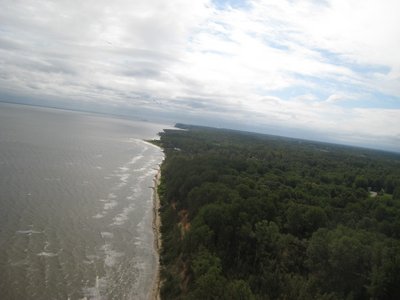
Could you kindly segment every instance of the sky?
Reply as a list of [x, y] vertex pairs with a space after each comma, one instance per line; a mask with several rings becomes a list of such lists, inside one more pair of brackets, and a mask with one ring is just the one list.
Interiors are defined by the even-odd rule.
[[236, 0], [83, 0], [0, 0], [0, 100], [115, 113], [187, 123], [248, 130], [281, 135], [400, 151], [400, 0]]

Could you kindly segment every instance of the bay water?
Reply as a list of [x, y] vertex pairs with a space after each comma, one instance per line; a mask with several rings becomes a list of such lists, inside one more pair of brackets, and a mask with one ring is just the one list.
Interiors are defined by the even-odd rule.
[[153, 208], [153, 179], [164, 156], [160, 149], [144, 141], [155, 137], [166, 126], [87, 113], [0, 103], [0, 299], [150, 299], [157, 266], [157, 254], [154, 248], [154, 237], [152, 228]]

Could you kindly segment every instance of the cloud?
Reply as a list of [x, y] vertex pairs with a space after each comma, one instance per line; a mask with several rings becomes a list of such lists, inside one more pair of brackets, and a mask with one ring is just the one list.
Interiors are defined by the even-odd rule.
[[381, 146], [386, 141], [393, 149], [400, 133], [400, 98], [400, 45], [399, 2], [394, 0], [380, 1], [376, 0], [276, 1], [269, 0], [237, 1], [136, 0], [96, 1], [66, 1], [32, 0], [22, 1], [0, 0], [3, 8], [0, 13], [0, 96], [28, 97], [88, 105], [118, 107], [134, 110], [145, 110], [179, 119], [191, 119], [209, 124], [211, 119], [217, 124], [243, 125], [261, 128], [297, 128], [301, 137], [301, 131], [315, 131], [321, 136], [329, 134], [333, 140], [357, 141], [369, 145], [379, 137]]

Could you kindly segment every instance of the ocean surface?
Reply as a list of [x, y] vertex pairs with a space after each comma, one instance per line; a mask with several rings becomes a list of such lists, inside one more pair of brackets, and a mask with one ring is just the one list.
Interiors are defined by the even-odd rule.
[[142, 140], [154, 138], [165, 126], [92, 114], [69, 111], [0, 103], [0, 299], [148, 299], [151, 294], [157, 263], [152, 226], [153, 210], [153, 181], [163, 157], [162, 150]]

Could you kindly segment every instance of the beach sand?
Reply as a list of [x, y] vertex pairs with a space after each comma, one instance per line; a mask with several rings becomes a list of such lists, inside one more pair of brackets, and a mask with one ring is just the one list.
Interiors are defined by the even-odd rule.
[[160, 168], [154, 178], [153, 199], [153, 226], [152, 224], [154, 235], [154, 247], [156, 251], [157, 261], [157, 268], [155, 274], [152, 292], [151, 296], [151, 300], [160, 300], [160, 295], [161, 281], [160, 277], [159, 252], [161, 248], [161, 233], [160, 231], [161, 221], [159, 213], [160, 203], [159, 194], [158, 196], [157, 188], [160, 183], [161, 177], [161, 170]]

